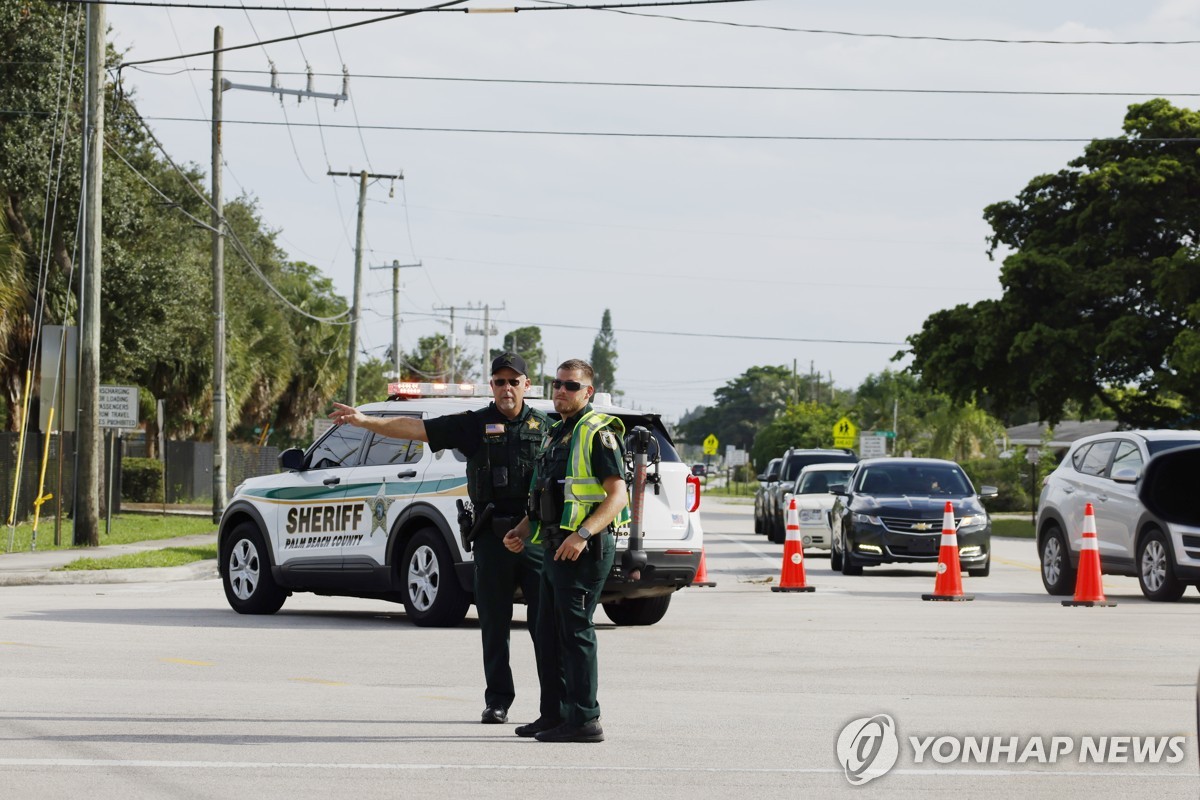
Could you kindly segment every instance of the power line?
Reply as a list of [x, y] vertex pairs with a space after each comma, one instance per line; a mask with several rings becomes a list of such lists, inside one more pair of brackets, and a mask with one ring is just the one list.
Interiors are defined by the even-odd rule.
[[[786, 92], [910, 94], [951, 95], [1123, 97], [1200, 97], [1200, 92], [1049, 90], [967, 89], [884, 87], [846, 87], [779, 85], [671, 83], [534, 79], [489, 78], [469, 76], [444, 76], [377, 74], [355, 74], [355, 80], [396, 80], [495, 84], [668, 89]], [[207, 71], [195, 67], [167, 72], [160, 72], [134, 66], [135, 71], [156, 76], [172, 76], [188, 71]], [[256, 74], [270, 74], [263, 70], [231, 69], [227, 73]], [[339, 77], [342, 73], [314, 72], [316, 77]], [[308, 75], [299, 71], [277, 71], [278, 75]]]
[[[421, 13], [431, 12], [439, 9], [461, 4], [467, 0], [442, 0], [444, 1], [421, 9], [407, 11], [312, 31], [291, 36], [280, 37], [275, 39], [221, 48], [220, 52], [230, 52], [270, 44], [294, 40], [377, 23]], [[184, 59], [197, 56], [212, 55], [215, 51], [211, 49], [190, 53], [142, 60], [124, 63], [118, 67], [118, 75], [124, 67]], [[107, 4], [107, 0], [54, 0], [58, 2], [82, 2]]]
[[[775, 134], [722, 134], [603, 131], [580, 131], [521, 129], [463, 128], [424, 126], [356, 125], [325, 124], [325, 128], [360, 128], [364, 130], [451, 133], [628, 138], [711, 140], [871, 142], [948, 143], [1079, 143], [1104, 142], [1147, 143], [1200, 143], [1200, 137], [1140, 137], [1133, 139], [1122, 137], [963, 137], [797, 135]], [[147, 116], [147, 120], [174, 122], [194, 122], [210, 124], [210, 120], [202, 118], [163, 116]], [[270, 126], [279, 126], [285, 123], [260, 120], [234, 120], [224, 119], [222, 124]], [[291, 123], [299, 127], [316, 127], [311, 123]]]
[[431, 13], [441, 11], [457, 13], [479, 14], [582, 10], [612, 10], [657, 7], [680, 7], [755, 2], [760, 0], [643, 0], [639, 2], [621, 2], [595, 3], [579, 5], [563, 4], [544, 6], [477, 7], [462, 9], [449, 9], [421, 7], [349, 7], [330, 9], [326, 7], [290, 7], [286, 5], [262, 5], [250, 6], [219, 3], [177, 2], [156, 2], [152, 0], [52, 0], [62, 4], [128, 6], [171, 9], [176, 8], [212, 10], [237, 10], [314, 12], [375, 13], [398, 12], [407, 13]]
[[[845, 339], [793, 337], [776, 337], [756, 335], [722, 334], [624, 328], [614, 328], [614, 334], [635, 334], [736, 340], [809, 343], [828, 344], [844, 344], [890, 346], [907, 346], [907, 342]], [[516, 320], [508, 319], [507, 324], [583, 330], [596, 330], [596, 325], [585, 325]], [[445, 315], [435, 313], [407, 312], [406, 316], [415, 316], [446, 319]], [[482, 317], [476, 318], [463, 316], [463, 320], [482, 321]]]

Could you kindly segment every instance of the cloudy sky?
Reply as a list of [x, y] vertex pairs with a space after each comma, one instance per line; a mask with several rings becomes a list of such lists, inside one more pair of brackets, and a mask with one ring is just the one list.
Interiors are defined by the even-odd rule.
[[[1078, 45], [971, 42], [838, 35], [803, 30], [924, 37], [1062, 40], [1200, 40], [1200, 0], [1137, 3], [1090, 0], [1014, 0], [1004, 3], [760, 0], [724, 5], [644, 9], [636, 14], [588, 10], [529, 11], [516, 14], [429, 13], [225, 54], [229, 80], [266, 86], [271, 62], [283, 73], [313, 70], [316, 91], [340, 92], [343, 64], [351, 74], [349, 105], [233, 90], [225, 94], [226, 195], [252, 194], [290, 257], [318, 265], [347, 297], [352, 294], [357, 180], [326, 177], [327, 169], [405, 174], [402, 185], [373, 184], [365, 216], [368, 264], [421, 261], [424, 267], [403, 271], [402, 348], [450, 327], [446, 307], [457, 307], [457, 336], [478, 358], [483, 338], [464, 333], [464, 325], [480, 326], [485, 303], [501, 334], [527, 323], [541, 325], [550, 363], [588, 355], [604, 309], [611, 308], [619, 352], [617, 379], [628, 403], [675, 418], [752, 365], [797, 363], [848, 389], [881, 370], [932, 311], [999, 295], [998, 262], [987, 258], [982, 208], [1013, 196], [1035, 175], [1060, 169], [1084, 147], [1081, 141], [898, 141], [904, 138], [1082, 139], [1117, 135], [1127, 104], [1160, 95], [1190, 106], [1199, 44]], [[108, 18], [114, 40], [130, 62], [210, 49], [217, 24], [228, 47], [375, 17], [380, 14], [111, 7]], [[173, 157], [209, 164], [210, 56], [125, 69], [124, 78]], [[368, 272], [361, 347], [381, 358], [391, 341], [391, 276], [386, 270]], [[1102, 96], [860, 91], [869, 89], [1132, 93]], [[328, 7], [412, 8], [408, 0], [328, 0]], [[282, 87], [304, 88], [302, 74], [281, 74]], [[247, 0], [246, 5], [284, 6], [283, 0]], [[495, 0], [469, 0], [469, 8], [495, 7]], [[557, 86], [543, 81], [621, 84]]]

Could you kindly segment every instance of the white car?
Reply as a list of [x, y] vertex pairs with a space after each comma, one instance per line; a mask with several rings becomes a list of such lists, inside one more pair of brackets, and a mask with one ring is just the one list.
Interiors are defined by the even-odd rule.
[[796, 500], [802, 546], [829, 550], [831, 546], [830, 512], [836, 498], [829, 491], [829, 487], [835, 484], [845, 484], [854, 468], [854, 463], [820, 463], [807, 466], [802, 469], [790, 490], [784, 493], [783, 498], [785, 513], [792, 499]]
[[[250, 479], [238, 486], [223, 515], [218, 534], [219, 568], [228, 602], [239, 613], [272, 614], [292, 592], [304, 591], [327, 595], [379, 598], [404, 604], [409, 619], [421, 626], [454, 626], [463, 619], [472, 601], [473, 563], [459, 533], [457, 501], [467, 500], [466, 457], [454, 449], [433, 453], [425, 442], [389, 439], [353, 426], [334, 426], [306, 450], [292, 449], [280, 454], [282, 473]], [[612, 407], [606, 395], [597, 395], [595, 408], [623, 419], [627, 433], [639, 425], [652, 431], [651, 456], [657, 450], [660, 460], [647, 471], [655, 483], [648, 484], [644, 499], [642, 546], [650, 560], [638, 581], [628, 580], [620, 565], [629, 540], [620, 537], [616, 562], [600, 597], [607, 615], [617, 625], [649, 625], [663, 618], [673, 592], [693, 583], [704, 542], [698, 511], [700, 484], [680, 458], [658, 416]], [[431, 418], [484, 406], [490, 397], [428, 397], [426, 392], [475, 392], [470, 385], [400, 384], [406, 395], [359, 407], [363, 414]], [[526, 399], [552, 414], [549, 401]]]
[[[1190, 583], [1200, 583], [1200, 538], [1185, 534], [1181, 526], [1170, 526], [1146, 509], [1139, 498], [1136, 484], [1146, 463], [1154, 456], [1181, 447], [1200, 445], [1200, 430], [1144, 430], [1140, 431], [1117, 431], [1084, 437], [1073, 443], [1063, 461], [1044, 480], [1038, 507], [1036, 531], [1042, 581], [1050, 595], [1070, 595], [1074, 591], [1085, 505], [1093, 504], [1102, 573], [1137, 576], [1143, 594], [1152, 601], [1177, 601]], [[1194, 503], [1194, 497], [1188, 494], [1187, 500]]]

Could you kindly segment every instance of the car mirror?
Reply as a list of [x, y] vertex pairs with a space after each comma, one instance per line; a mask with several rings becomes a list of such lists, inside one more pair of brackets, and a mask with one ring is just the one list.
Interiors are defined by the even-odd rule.
[[761, 482], [767, 482], [767, 475], [765, 473], [757, 475], [757, 480]]
[[833, 483], [828, 486], [828, 493], [834, 495], [846, 495], [846, 484], [842, 483]]
[[1140, 474], [1140, 470], [1132, 467], [1124, 467], [1115, 471], [1111, 477], [1114, 482], [1125, 484], [1136, 484]]
[[999, 496], [999, 491], [997, 487], [988, 485], [983, 485], [979, 487], [978, 496], [981, 498], [993, 498]]
[[299, 471], [304, 469], [304, 452], [298, 448], [290, 448], [280, 453], [278, 457], [279, 465], [282, 470], [288, 470]]

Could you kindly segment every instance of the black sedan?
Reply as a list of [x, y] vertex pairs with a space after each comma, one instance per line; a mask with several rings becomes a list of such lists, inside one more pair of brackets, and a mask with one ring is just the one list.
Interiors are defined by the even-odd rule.
[[877, 458], [860, 461], [845, 484], [833, 486], [830, 490], [836, 497], [831, 516], [832, 532], [831, 567], [847, 575], [861, 574], [864, 566], [901, 562], [937, 562], [946, 502], [953, 505], [961, 567], [972, 577], [989, 575], [991, 522], [979, 498], [996, 496], [996, 487], [982, 486], [978, 495], [958, 463], [939, 459]]

